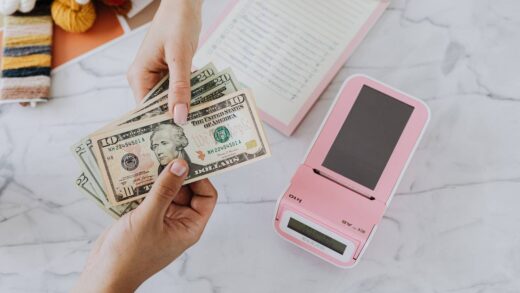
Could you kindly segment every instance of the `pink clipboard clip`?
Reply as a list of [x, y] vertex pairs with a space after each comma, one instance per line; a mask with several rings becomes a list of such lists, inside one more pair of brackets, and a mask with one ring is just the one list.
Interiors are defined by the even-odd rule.
[[356, 75], [345, 81], [331, 109], [316, 136], [304, 160], [292, 178], [289, 186], [278, 201], [274, 221], [275, 230], [286, 240], [337, 266], [345, 268], [355, 265], [365, 250], [376, 229], [423, 134], [430, 117], [429, 109], [423, 102], [382, 83], [362, 75]]

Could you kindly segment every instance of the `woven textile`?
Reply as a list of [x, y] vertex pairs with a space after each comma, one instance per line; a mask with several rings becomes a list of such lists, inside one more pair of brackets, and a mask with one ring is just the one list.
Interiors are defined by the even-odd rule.
[[0, 80], [0, 103], [15, 102], [28, 102], [32, 104], [36, 102], [44, 102], [49, 98], [50, 84], [51, 51], [52, 39], [52, 20], [50, 14], [50, 8], [51, 0], [38, 0], [34, 9], [28, 13], [24, 13], [18, 12], [10, 16], [4, 17], [3, 54], [1, 64], [2, 76]]

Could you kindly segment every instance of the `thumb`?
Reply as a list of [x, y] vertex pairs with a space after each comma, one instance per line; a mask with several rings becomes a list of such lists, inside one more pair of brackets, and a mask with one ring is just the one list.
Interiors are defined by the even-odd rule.
[[168, 100], [169, 111], [173, 114], [173, 119], [175, 123], [182, 125], [186, 123], [191, 97], [191, 86], [190, 81], [192, 57], [187, 49], [182, 50], [179, 48], [177, 52], [172, 53], [172, 57], [167, 58], [167, 61], [170, 75], [169, 79]]
[[169, 206], [178, 193], [187, 175], [188, 167], [187, 162], [181, 159], [176, 159], [168, 164], [163, 170], [154, 184], [150, 192], [146, 197], [144, 201], [141, 205], [143, 206], [144, 213], [150, 215], [158, 216], [163, 219]]

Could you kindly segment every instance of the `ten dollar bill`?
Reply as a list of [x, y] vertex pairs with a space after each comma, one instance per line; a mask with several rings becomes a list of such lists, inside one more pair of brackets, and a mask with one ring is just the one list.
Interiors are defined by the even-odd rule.
[[150, 190], [162, 169], [173, 159], [182, 158], [188, 162], [189, 172], [185, 184], [270, 156], [270, 152], [251, 92], [247, 90], [231, 94], [198, 106], [192, 107], [188, 116], [188, 123], [182, 126], [176, 125], [168, 113], [149, 119], [119, 127], [92, 137], [94, 153], [97, 159], [109, 201], [115, 206], [144, 197]]

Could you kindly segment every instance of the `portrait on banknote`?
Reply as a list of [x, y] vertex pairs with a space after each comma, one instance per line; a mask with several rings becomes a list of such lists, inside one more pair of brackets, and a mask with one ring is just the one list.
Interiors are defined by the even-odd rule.
[[172, 122], [171, 124], [161, 124], [154, 129], [150, 137], [151, 146], [150, 147], [154, 153], [159, 163], [158, 174], [159, 175], [169, 162], [175, 159], [184, 159], [191, 167], [192, 163], [185, 149], [188, 146], [189, 142], [182, 127]]

